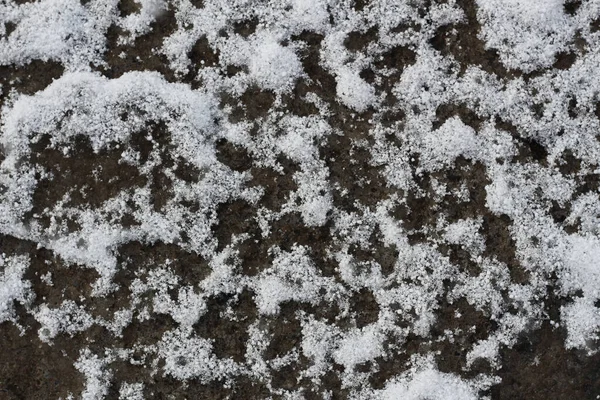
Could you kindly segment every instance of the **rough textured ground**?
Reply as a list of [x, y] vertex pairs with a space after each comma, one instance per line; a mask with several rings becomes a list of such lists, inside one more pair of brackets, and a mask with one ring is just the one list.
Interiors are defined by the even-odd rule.
[[600, 80], [600, 1], [457, 0], [439, 1], [298, 0], [294, 1], [134, 0], [0, 0], [0, 378], [0, 399], [531, 399], [596, 399], [600, 394]]

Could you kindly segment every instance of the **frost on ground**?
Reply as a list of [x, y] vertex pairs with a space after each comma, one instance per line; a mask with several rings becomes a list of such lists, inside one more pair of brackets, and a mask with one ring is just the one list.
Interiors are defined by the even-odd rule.
[[2, 398], [163, 399], [595, 399], [600, 389], [600, 0], [284, 0], [267, 2], [248, 0], [0, 0], [0, 393]]

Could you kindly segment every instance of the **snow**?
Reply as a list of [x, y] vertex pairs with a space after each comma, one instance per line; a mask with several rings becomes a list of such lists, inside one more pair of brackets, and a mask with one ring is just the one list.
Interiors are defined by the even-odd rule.
[[83, 308], [79, 306], [73, 301], [67, 300], [56, 308], [49, 308], [46, 304], [42, 304], [35, 313], [34, 316], [41, 326], [38, 333], [41, 340], [45, 342], [49, 342], [60, 333], [65, 333], [72, 336], [78, 332], [84, 331], [94, 324], [94, 320]]
[[263, 272], [255, 283], [257, 292], [256, 301], [259, 312], [266, 314], [277, 314], [281, 303], [291, 300], [316, 304], [321, 296], [319, 290], [333, 291], [337, 289], [330, 279], [320, 276], [307, 254], [307, 248], [295, 244], [290, 252], [281, 251], [276, 255], [272, 266]]
[[363, 112], [376, 101], [375, 91], [373, 87], [363, 80], [356, 72], [346, 69], [339, 71], [337, 78], [337, 83], [336, 92], [341, 102], [345, 105], [359, 112]]
[[119, 392], [119, 400], [144, 400], [143, 389], [144, 385], [141, 383], [132, 383], [132, 384], [124, 382], [121, 386]]
[[87, 400], [95, 400], [104, 398], [108, 393], [112, 373], [106, 369], [106, 365], [112, 357], [107, 357], [107, 359], [101, 358], [97, 355], [92, 353], [87, 347], [85, 350], [82, 350], [78, 359], [74, 364], [75, 368], [85, 376], [85, 388], [81, 396], [82, 399]]
[[137, 37], [151, 31], [150, 24], [153, 22], [165, 12], [168, 4], [163, 0], [139, 0], [140, 9], [139, 13], [134, 13], [127, 16], [122, 19], [120, 26], [129, 33], [128, 42], [132, 42]]
[[476, 391], [471, 387], [459, 378], [450, 374], [446, 374], [430, 368], [418, 372], [409, 378], [408, 376], [403, 376], [396, 382], [387, 385], [381, 394], [381, 398], [386, 400], [397, 399], [417, 400], [425, 398], [435, 400], [464, 400], [477, 399]]
[[[85, 377], [84, 399], [105, 399], [113, 378], [113, 360], [135, 363], [155, 377], [235, 388], [240, 377], [266, 387], [272, 396], [301, 399], [308, 388], [277, 388], [275, 376], [290, 367], [298, 382], [320, 385], [333, 375], [352, 398], [411, 399], [474, 399], [498, 381], [502, 352], [545, 324], [550, 295], [562, 304], [550, 326], [566, 330], [565, 348], [595, 354], [600, 336], [600, 200], [598, 196], [600, 34], [589, 27], [600, 11], [598, 1], [582, 1], [575, 13], [568, 13], [562, 0], [476, 0], [477, 38], [495, 63], [483, 65], [470, 53], [433, 39], [441, 27], [457, 30], [468, 18], [459, 1], [436, 3], [373, 0], [362, 9], [351, 1], [295, 0], [281, 2], [203, 1], [136, 0], [137, 12], [122, 16], [117, 0], [44, 0], [21, 4], [0, 3], [0, 63], [2, 67], [0, 145], [0, 233], [24, 245], [3, 248], [0, 257], [0, 322], [14, 324], [25, 332], [17, 307], [39, 322], [38, 338], [50, 347], [73, 342], [95, 326], [107, 330], [106, 344], [82, 347], [74, 366]], [[65, 287], [50, 262], [42, 274], [34, 248], [50, 253], [73, 275], [85, 270], [98, 276], [87, 299], [60, 291], [58, 303], [36, 297], [38, 280], [47, 291]], [[154, 44], [149, 56], [174, 74], [127, 70], [129, 64], [110, 66], [105, 52], [115, 28], [123, 30], [115, 39], [128, 52], [139, 42]], [[207, 316], [243, 326], [247, 341], [238, 345], [242, 360], [225, 355], [218, 338], [199, 334]], [[23, 90], [34, 76], [19, 76], [11, 68], [22, 68], [33, 61], [54, 62], [65, 71], [46, 87], [26, 95]], [[153, 323], [159, 317], [170, 322], [152, 342], [122, 348], [125, 329], [137, 322]], [[63, 188], [60, 183], [85, 170], [84, 158], [115, 158], [118, 167], [105, 183], [99, 179], [105, 166], [101, 160], [82, 186]], [[440, 372], [431, 343], [443, 343], [465, 355], [465, 371]], [[300, 323], [292, 349], [267, 359], [283, 319]], [[379, 391], [370, 387], [371, 378], [390, 357], [407, 359]], [[475, 343], [454, 339], [474, 329], [458, 304], [468, 304], [487, 325]], [[118, 382], [119, 398], [137, 400], [148, 396], [148, 381]], [[345, 43], [352, 32], [363, 34], [372, 28], [378, 38], [351, 50]], [[174, 14], [173, 30], [156, 39], [154, 23], [168, 11]], [[219, 59], [209, 66], [205, 54], [191, 56], [195, 44], [201, 38]], [[112, 317], [100, 316], [93, 304], [127, 294], [110, 309]], [[122, 255], [124, 246], [141, 245], [144, 262], [133, 262]], [[113, 189], [102, 202], [86, 197], [93, 185]], [[372, 292], [371, 310], [353, 303], [355, 295]], [[235, 201], [247, 208], [239, 215], [222, 212]], [[489, 362], [490, 369], [473, 379], [479, 358]], [[290, 217], [298, 224], [277, 232], [278, 221]], [[236, 311], [243, 293], [251, 293], [242, 316]], [[75, 142], [86, 139], [90, 146], [85, 154], [77, 153]], [[182, 255], [182, 260], [161, 258], [165, 248]], [[234, 147], [243, 160], [229, 154], [223, 142]], [[334, 399], [332, 387], [314, 394]], [[254, 27], [248, 36], [238, 31], [243, 23]], [[447, 328], [448, 315], [455, 315], [457, 327]], [[414, 62], [404, 59], [399, 50], [414, 53]], [[259, 264], [251, 274], [244, 263]], [[62, 167], [73, 160], [72, 172]], [[360, 325], [366, 313], [372, 320]]]
[[193, 378], [198, 379], [202, 382], [208, 382], [214, 380], [223, 378], [235, 372], [237, 366], [230, 360], [219, 360], [212, 354], [210, 342], [205, 339], [193, 336], [188, 330], [181, 329], [175, 332], [170, 331], [165, 334], [161, 340], [158, 351], [159, 356], [164, 359], [165, 364], [164, 369], [164, 374], [182, 380], [187, 380]]
[[463, 246], [476, 254], [481, 252], [485, 249], [485, 244], [484, 240], [479, 233], [482, 221], [470, 219], [466, 219], [464, 220], [460, 220], [448, 225], [445, 229], [445, 239], [450, 243]]
[[253, 54], [250, 59], [248, 65], [250, 76], [261, 88], [277, 91], [288, 90], [293, 86], [295, 80], [302, 72], [302, 67], [300, 62], [294, 51], [290, 48], [281, 46], [274, 38], [265, 37], [261, 40], [257, 40], [253, 50]]
[[3, 3], [0, 7], [0, 15], [4, 16], [3, 20], [15, 23], [16, 27], [8, 39], [0, 38], [0, 65], [7, 65], [11, 64], [22, 65], [36, 59], [61, 61], [68, 69], [77, 70], [83, 70], [88, 69], [90, 63], [101, 64], [101, 54], [105, 48], [105, 33], [114, 18], [116, 0], [104, 1], [93, 1], [85, 8], [78, 0], [46, 0], [38, 2], [28, 3], [18, 6], [13, 3]]
[[600, 271], [597, 266], [600, 265], [600, 241], [594, 237], [587, 237], [579, 235], [574, 235], [569, 238], [570, 245], [565, 257], [565, 271], [561, 276], [564, 290], [568, 292], [579, 289], [583, 291], [584, 296], [594, 300], [600, 298]]
[[462, 155], [470, 159], [476, 159], [478, 155], [476, 151], [478, 147], [478, 141], [474, 131], [471, 127], [467, 126], [457, 117], [453, 117], [444, 123], [440, 128], [424, 137], [422, 146], [423, 168], [431, 170], [448, 166], [458, 157]]
[[376, 326], [369, 326], [360, 331], [354, 331], [350, 332], [342, 338], [333, 354], [334, 359], [346, 369], [351, 370], [357, 365], [373, 359], [383, 354], [383, 335], [378, 331]]
[[3, 253], [0, 257], [0, 267], [2, 268], [0, 274], [0, 322], [14, 319], [14, 302], [16, 301], [24, 305], [33, 300], [33, 293], [31, 290], [31, 283], [23, 280], [23, 276], [29, 265], [29, 259], [25, 256], [17, 256], [11, 257]]
[[580, 348], [585, 349], [594, 347], [593, 343], [599, 339], [598, 330], [600, 327], [600, 312], [590, 300], [583, 298], [578, 298], [571, 304], [566, 305], [561, 308], [561, 318], [567, 326], [568, 335], [566, 341], [567, 348]]
[[547, 0], [536, 2], [524, 0], [477, 0], [478, 10], [478, 17], [482, 22], [482, 29], [481, 36], [486, 43], [486, 47], [498, 50], [502, 61], [507, 67], [529, 72], [537, 68], [550, 66], [554, 63], [556, 54], [567, 49], [567, 45], [572, 39], [575, 32], [575, 25], [570, 17], [563, 11], [563, 0]]

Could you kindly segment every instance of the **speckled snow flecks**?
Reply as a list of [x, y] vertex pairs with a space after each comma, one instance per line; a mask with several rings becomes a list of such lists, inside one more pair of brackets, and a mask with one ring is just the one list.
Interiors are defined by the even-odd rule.
[[[86, 296], [69, 298], [63, 289], [59, 303], [41, 300], [37, 289], [69, 286], [53, 278], [53, 270], [39, 275], [29, 255], [3, 249], [0, 255], [0, 318], [27, 330], [14, 308], [17, 303], [39, 323], [39, 339], [48, 344], [62, 336], [76, 343], [92, 327], [107, 329], [102, 348], [83, 344], [74, 367], [84, 376], [85, 387], [73, 397], [104, 399], [113, 386], [122, 400], [152, 397], [147, 380], [116, 382], [115, 362], [135, 364], [151, 374], [189, 382], [221, 382], [225, 391], [247, 378], [278, 398], [337, 398], [340, 389], [347, 398], [484, 399], [499, 381], [500, 351], [547, 323], [566, 332], [565, 347], [596, 353], [600, 329], [600, 203], [598, 181], [600, 153], [600, 1], [586, 0], [573, 6], [560, 0], [392, 1], [158, 1], [56, 0], [25, 2], [0, 1], [0, 67], [21, 68], [36, 60], [61, 64], [65, 72], [44, 89], [25, 96], [16, 79], [2, 85], [0, 192], [0, 232], [50, 251], [62, 268], [95, 272]], [[122, 347], [124, 331], [167, 316], [173, 321], [168, 330]], [[447, 371], [439, 365], [452, 347], [463, 353], [461, 368]], [[240, 327], [229, 343], [208, 325], [217, 320]], [[121, 299], [108, 314], [98, 312], [95, 303], [112, 296]], [[143, 60], [137, 52], [146, 43], [155, 43]], [[478, 314], [488, 323], [475, 327], [469, 316]], [[252, 300], [240, 315], [239, 309], [247, 292]], [[154, 42], [145, 39], [159, 31], [165, 36]], [[110, 58], [111, 45], [124, 50]]]

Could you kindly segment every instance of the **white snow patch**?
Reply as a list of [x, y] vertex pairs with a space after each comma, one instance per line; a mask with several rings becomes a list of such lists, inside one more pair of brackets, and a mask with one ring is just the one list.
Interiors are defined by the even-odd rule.
[[297, 56], [293, 50], [288, 47], [281, 46], [274, 38], [267, 37], [262, 40], [257, 40], [255, 46], [253, 54], [248, 65], [251, 78], [262, 88], [275, 91], [283, 91], [288, 90], [293, 86], [294, 82], [302, 73], [302, 66]]
[[338, 70], [336, 92], [338, 97], [342, 103], [350, 108], [360, 112], [364, 111], [375, 103], [376, 99], [375, 90], [370, 84], [365, 81], [354, 71], [347, 69], [343, 69], [339, 71]]
[[387, 400], [403, 399], [404, 400], [420, 400], [424, 399], [433, 400], [474, 400], [478, 399], [477, 393], [469, 384], [452, 374], [442, 373], [433, 368], [428, 368], [413, 374], [404, 374], [395, 381], [388, 384], [381, 394], [381, 398]]

